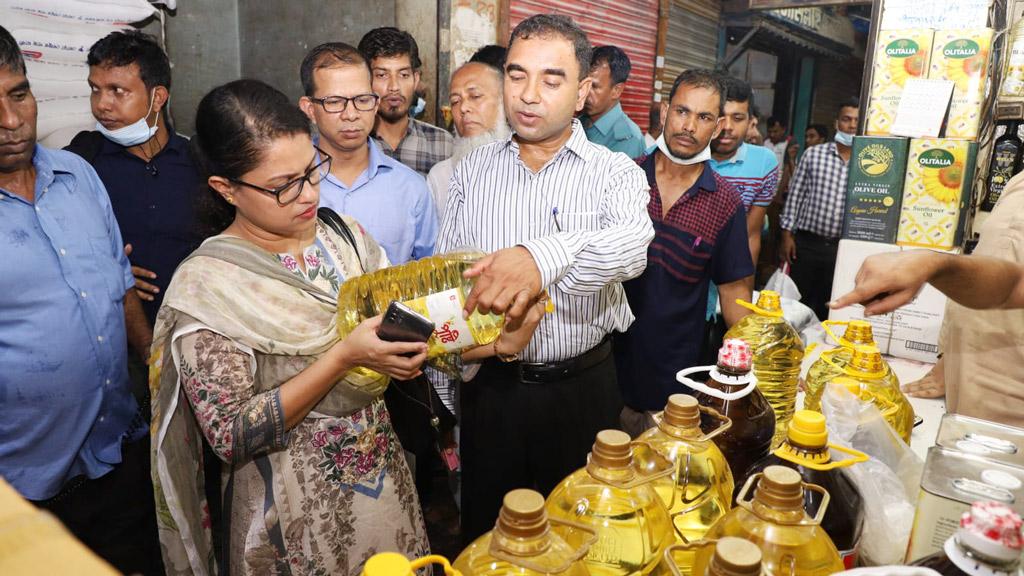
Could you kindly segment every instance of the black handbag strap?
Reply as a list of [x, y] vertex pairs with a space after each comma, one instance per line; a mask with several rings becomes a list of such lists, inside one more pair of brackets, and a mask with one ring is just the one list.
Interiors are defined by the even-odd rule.
[[318, 218], [330, 227], [334, 232], [343, 237], [355, 252], [361, 268], [365, 271], [362, 261], [362, 257], [358, 248], [355, 237], [349, 227], [341, 217], [329, 207], [320, 207], [317, 212]]

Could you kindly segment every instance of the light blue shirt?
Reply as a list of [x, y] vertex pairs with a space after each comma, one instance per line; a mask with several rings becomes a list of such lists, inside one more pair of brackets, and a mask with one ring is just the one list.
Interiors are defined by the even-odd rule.
[[603, 146], [615, 152], [622, 152], [634, 159], [643, 155], [645, 151], [645, 143], [642, 131], [624, 112], [621, 107], [621, 103], [617, 103], [614, 107], [610, 109], [595, 122], [585, 129], [586, 136], [590, 141]]
[[356, 178], [351, 187], [346, 186], [331, 173], [320, 183], [320, 205], [355, 218], [384, 249], [391, 264], [398, 264], [433, 255], [438, 231], [437, 214], [430, 191], [424, 178], [410, 168], [384, 154], [371, 137], [369, 144], [369, 164], [366, 170]]
[[147, 427], [132, 422], [138, 407], [131, 393], [127, 371], [127, 349], [123, 307], [124, 294], [135, 284], [107, 193], [92, 167], [73, 153], [52, 150], [36, 145], [33, 162], [37, 173], [34, 204], [0, 187], [0, 236], [5, 250], [0, 262], [0, 474], [28, 499], [39, 500], [55, 496], [66, 481], [81, 474], [93, 479], [106, 473], [121, 461], [121, 441], [141, 438]]

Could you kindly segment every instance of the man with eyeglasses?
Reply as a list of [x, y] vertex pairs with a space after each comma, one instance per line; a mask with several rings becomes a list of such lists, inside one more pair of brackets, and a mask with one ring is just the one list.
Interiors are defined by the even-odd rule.
[[317, 127], [319, 134], [317, 146], [334, 159], [321, 184], [320, 205], [355, 218], [384, 249], [391, 264], [399, 264], [433, 254], [438, 228], [437, 213], [426, 181], [413, 170], [385, 154], [370, 136], [378, 109], [379, 97], [372, 91], [370, 67], [358, 49], [343, 43], [333, 42], [316, 46], [302, 61], [300, 75], [305, 93], [298, 104]]

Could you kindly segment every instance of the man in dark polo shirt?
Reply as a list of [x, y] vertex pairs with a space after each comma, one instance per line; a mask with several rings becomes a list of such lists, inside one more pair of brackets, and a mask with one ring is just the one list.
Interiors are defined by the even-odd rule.
[[709, 280], [718, 284], [724, 319], [730, 326], [747, 312], [734, 302], [738, 298], [749, 300], [754, 269], [749, 252], [745, 210], [739, 191], [710, 168], [710, 143], [721, 131], [725, 96], [720, 77], [710, 70], [689, 70], [676, 77], [668, 102], [663, 107], [664, 129], [652, 153], [637, 160], [645, 172], [651, 188], [648, 209], [656, 234], [647, 251], [648, 264], [642, 276], [624, 283], [627, 298], [636, 319], [626, 333], [617, 336], [614, 348], [619, 383], [625, 405], [621, 417], [622, 428], [634, 436], [655, 424], [650, 415], [663, 409], [670, 394], [688, 391], [674, 379], [677, 371], [697, 364], [703, 343]]
[[107, 188], [123, 239], [130, 246], [129, 257], [150, 330], [176, 266], [200, 243], [194, 215], [194, 207], [199, 186], [199, 175], [189, 151], [189, 141], [169, 128], [165, 112], [171, 81], [168, 57], [154, 39], [142, 32], [113, 32], [90, 47], [88, 57], [92, 112], [97, 121], [95, 131], [79, 133], [67, 149], [84, 157], [94, 168]]

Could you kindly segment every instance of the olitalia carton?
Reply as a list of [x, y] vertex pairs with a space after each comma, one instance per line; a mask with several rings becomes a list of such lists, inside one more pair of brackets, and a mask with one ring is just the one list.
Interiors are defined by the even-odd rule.
[[850, 164], [842, 238], [887, 243], [895, 243], [898, 231], [909, 140], [904, 137], [855, 137]]
[[992, 461], [979, 456], [937, 446], [929, 449], [922, 476], [916, 511], [905, 561], [909, 563], [942, 549], [945, 542], [959, 527], [961, 515], [968, 510], [972, 502], [980, 500], [992, 500], [1006, 504], [1019, 514], [1024, 513], [1024, 469], [1019, 468]]
[[975, 143], [963, 140], [925, 138], [911, 140], [905, 178], [897, 243], [902, 246], [919, 247], [949, 250], [961, 243], [973, 177], [977, 147]]
[[908, 30], [884, 30], [879, 32], [875, 50], [871, 96], [867, 112], [866, 134], [884, 136], [889, 134], [896, 115], [904, 85], [909, 78], [922, 78], [927, 76], [934, 32], [929, 29], [912, 29]]
[[976, 139], [978, 134], [993, 31], [989, 29], [957, 30], [936, 31], [934, 37], [928, 78], [954, 81], [954, 89], [944, 137], [955, 138]]

